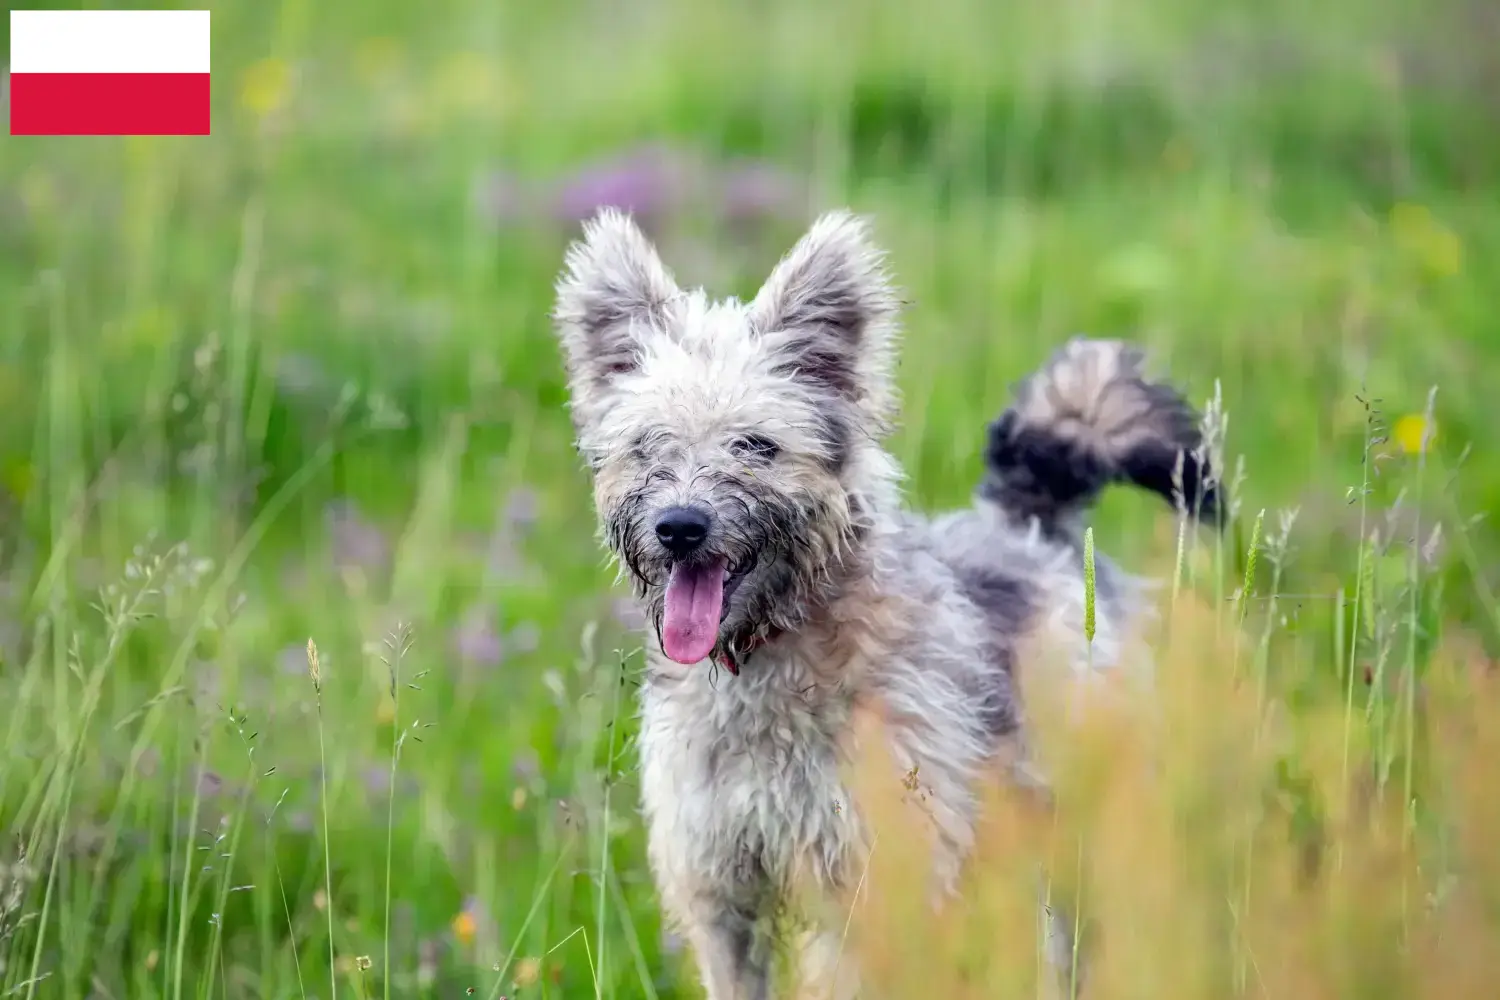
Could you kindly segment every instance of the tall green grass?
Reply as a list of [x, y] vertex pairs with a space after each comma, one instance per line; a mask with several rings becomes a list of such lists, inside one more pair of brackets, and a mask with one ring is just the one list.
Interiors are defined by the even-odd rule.
[[[1477, 514], [1500, 506], [1488, 386], [1496, 374], [1497, 137], [1484, 85], [1496, 72], [1482, 5], [1447, 0], [1417, 16], [1393, 4], [1075, 4], [1023, 10], [970, 2], [707, 5], [665, 0], [635, 5], [279, 2], [215, 5], [215, 135], [205, 139], [15, 139], [0, 148], [0, 816], [0, 995], [37, 997], [694, 996], [680, 942], [663, 931], [644, 864], [630, 744], [639, 644], [596, 543], [587, 483], [571, 453], [560, 367], [545, 319], [569, 225], [548, 215], [547, 183], [644, 141], [688, 149], [706, 164], [767, 160], [810, 188], [753, 226], [715, 217], [711, 202], [652, 220], [681, 276], [746, 294], [817, 208], [847, 203], [872, 214], [909, 301], [897, 452], [917, 507], [966, 503], [986, 427], [1014, 381], [1075, 332], [1134, 336], [1213, 414], [1211, 438], [1240, 516], [1222, 539], [1197, 535], [1139, 496], [1110, 496], [1094, 522], [1099, 550], [1165, 578], [1159, 704], [1048, 721], [1062, 810], [1039, 826], [998, 823], [972, 929], [1003, 946], [922, 945], [900, 891], [876, 891], [850, 938], [882, 984], [980, 995], [1035, 986], [1033, 857], [1067, 858], [1104, 957], [1090, 979], [1105, 995], [1480, 996], [1496, 873], [1482, 848], [1500, 823], [1484, 790], [1497, 627], [1495, 540]], [[521, 206], [504, 219], [480, 205], [499, 171], [513, 176]]]

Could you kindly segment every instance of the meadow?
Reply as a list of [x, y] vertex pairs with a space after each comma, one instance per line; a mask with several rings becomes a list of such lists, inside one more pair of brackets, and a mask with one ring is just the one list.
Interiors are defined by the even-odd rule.
[[1029, 859], [1042, 850], [1082, 897], [1102, 950], [1089, 990], [1099, 997], [1490, 997], [1500, 972], [1500, 798], [1492, 793], [1500, 714], [1500, 547], [1484, 514], [1500, 508], [1492, 393], [1500, 384], [1500, 174], [1500, 18], [1477, 0], [1192, 3], [1186, 0], [1005, 5], [978, 0], [550, 3], [243, 0], [215, 3], [211, 138], [0, 138], [0, 998], [696, 997], [682, 942], [662, 927], [644, 862], [630, 742], [640, 662], [635, 614], [600, 552], [547, 316], [564, 245], [601, 203], [633, 209], [685, 281], [747, 295], [817, 210], [846, 204], [871, 214], [909, 304], [900, 375], [905, 420], [892, 442], [918, 508], [967, 504], [987, 425], [1013, 383], [1074, 332], [1138, 339], [1205, 410], [1236, 516], [1223, 536], [1188, 530], [1151, 498], [1113, 493], [1092, 522], [1102, 550], [1163, 580], [1160, 697], [1064, 711], [1038, 683], [1035, 713], [1059, 781], [1060, 818], [1049, 828], [1002, 802], [962, 920], [929, 922], [894, 872], [850, 934], [880, 996], [1033, 996], [1037, 983]]

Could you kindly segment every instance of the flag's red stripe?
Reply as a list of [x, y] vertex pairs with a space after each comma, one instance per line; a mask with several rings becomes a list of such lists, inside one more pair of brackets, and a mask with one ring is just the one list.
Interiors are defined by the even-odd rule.
[[11, 75], [10, 116], [11, 135], [201, 135], [210, 133], [210, 74], [140, 73], [24, 73]]

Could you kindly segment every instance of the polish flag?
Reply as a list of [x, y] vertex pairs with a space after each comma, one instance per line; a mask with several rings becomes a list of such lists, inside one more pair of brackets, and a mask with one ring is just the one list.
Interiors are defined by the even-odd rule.
[[108, 10], [10, 11], [10, 131], [12, 135], [205, 135], [210, 133], [210, 11]]

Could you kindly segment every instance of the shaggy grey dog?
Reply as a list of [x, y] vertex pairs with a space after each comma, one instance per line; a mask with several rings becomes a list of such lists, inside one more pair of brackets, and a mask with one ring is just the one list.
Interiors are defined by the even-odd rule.
[[[1018, 685], [1035, 665], [1018, 662], [1023, 641], [1051, 627], [1079, 637], [1077, 670], [1084, 668], [1081, 515], [1108, 483], [1125, 480], [1201, 511], [1215, 507], [1203, 475], [1197, 419], [1175, 391], [1145, 378], [1138, 353], [1118, 341], [1074, 340], [1019, 389], [1013, 404], [990, 428], [986, 473], [970, 508], [930, 519], [901, 509], [898, 465], [882, 446], [897, 409], [892, 377], [899, 302], [863, 221], [843, 212], [819, 218], [748, 304], [680, 289], [650, 243], [627, 217], [608, 210], [586, 225], [558, 283], [555, 322], [565, 352], [578, 447], [591, 469], [604, 540], [643, 601], [651, 627], [639, 742], [650, 860], [665, 908], [691, 943], [710, 1000], [756, 1000], [770, 995], [779, 914], [792, 897], [841, 898], [863, 871], [870, 833], [846, 783], [854, 718], [867, 709], [884, 719], [891, 755], [905, 773], [920, 773], [936, 835], [935, 891], [951, 890], [974, 839], [978, 786], [1001, 762], [1020, 780], [1035, 776], [1023, 747]], [[1117, 659], [1124, 626], [1138, 608], [1132, 579], [1101, 560], [1093, 666]], [[840, 996], [857, 989], [852, 971], [828, 978], [840, 923], [808, 938], [802, 972]]]

